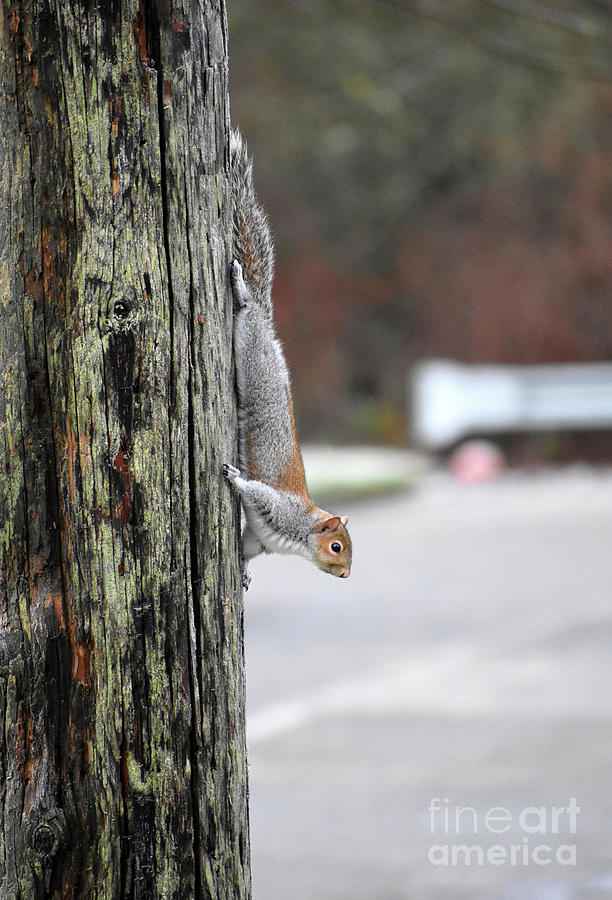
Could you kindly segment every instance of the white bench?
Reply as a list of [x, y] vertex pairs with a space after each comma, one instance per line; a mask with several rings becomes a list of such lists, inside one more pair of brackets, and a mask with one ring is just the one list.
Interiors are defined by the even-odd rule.
[[471, 434], [482, 434], [541, 431], [612, 429], [612, 363], [573, 364], [532, 366], [464, 365], [444, 360], [429, 360], [416, 364], [411, 377], [411, 419], [413, 436], [418, 443], [429, 449], [442, 449]]

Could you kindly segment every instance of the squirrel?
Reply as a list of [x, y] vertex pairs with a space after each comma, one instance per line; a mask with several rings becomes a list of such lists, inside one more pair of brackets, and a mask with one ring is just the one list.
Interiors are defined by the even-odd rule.
[[233, 260], [230, 274], [234, 303], [234, 349], [238, 405], [239, 469], [229, 464], [224, 465], [224, 474], [241, 498], [245, 519], [241, 540], [242, 582], [246, 590], [251, 582], [247, 564], [262, 551], [301, 555], [329, 574], [344, 578], [350, 575], [352, 547], [347, 528], [348, 516], [340, 517], [317, 507], [308, 494], [301, 452], [297, 439], [288, 367], [274, 327], [271, 292], [274, 264], [273, 242], [266, 215], [258, 200], [253, 187], [252, 162], [239, 131], [233, 131], [230, 138], [231, 196], [233, 207]]

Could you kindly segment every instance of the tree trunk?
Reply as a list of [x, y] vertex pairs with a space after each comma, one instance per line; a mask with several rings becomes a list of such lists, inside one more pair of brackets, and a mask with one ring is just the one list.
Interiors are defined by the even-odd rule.
[[113, 0], [109, 2], [54, 0], [1, 0], [0, 275], [0, 558], [0, 763], [4, 788], [0, 797], [0, 894], [1, 898], [244, 898], [250, 894], [241, 591], [236, 567], [238, 510], [222, 477], [222, 464], [236, 457], [229, 273], [227, 34], [223, 0]]

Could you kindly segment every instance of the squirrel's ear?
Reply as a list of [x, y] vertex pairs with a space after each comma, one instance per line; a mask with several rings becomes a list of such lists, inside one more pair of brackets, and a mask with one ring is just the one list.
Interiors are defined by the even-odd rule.
[[348, 523], [348, 516], [343, 516], [342, 515], [341, 520], [342, 525], [346, 526]]
[[318, 523], [315, 528], [315, 532], [323, 532], [327, 530], [335, 530], [342, 524], [341, 519], [337, 516], [332, 516]]

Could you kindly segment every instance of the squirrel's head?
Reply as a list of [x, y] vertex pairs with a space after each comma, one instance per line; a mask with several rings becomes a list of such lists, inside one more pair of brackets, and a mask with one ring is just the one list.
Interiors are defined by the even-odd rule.
[[351, 540], [346, 527], [348, 520], [347, 516], [340, 517], [321, 511], [321, 515], [314, 528], [314, 541], [315, 547], [314, 562], [321, 570], [338, 577], [347, 578], [350, 573], [352, 554]]

